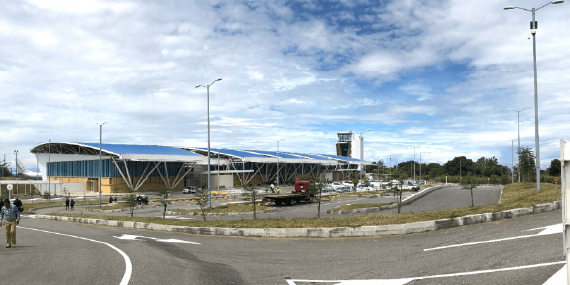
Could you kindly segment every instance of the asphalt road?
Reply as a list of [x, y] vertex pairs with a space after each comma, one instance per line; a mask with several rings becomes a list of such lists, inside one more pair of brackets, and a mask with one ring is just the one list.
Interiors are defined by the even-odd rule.
[[[561, 212], [556, 211], [495, 222], [411, 235], [363, 238], [311, 239], [277, 239], [205, 236], [106, 227], [23, 218], [18, 229], [18, 248], [0, 248], [0, 278], [30, 284], [267, 284], [469, 284], [543, 284], [563, 266]], [[540, 229], [554, 225], [549, 233]], [[128, 260], [132, 265], [130, 275], [125, 273], [129, 271]]]

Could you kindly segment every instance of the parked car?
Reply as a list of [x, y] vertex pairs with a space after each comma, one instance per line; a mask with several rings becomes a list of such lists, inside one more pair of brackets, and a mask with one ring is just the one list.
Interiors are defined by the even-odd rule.
[[184, 189], [183, 190], [183, 194], [196, 194], [198, 189], [196, 187], [192, 186], [189, 187]]
[[357, 184], [356, 191], [367, 191], [374, 190], [374, 187], [370, 186], [366, 186], [365, 184], [359, 184], [358, 186]]

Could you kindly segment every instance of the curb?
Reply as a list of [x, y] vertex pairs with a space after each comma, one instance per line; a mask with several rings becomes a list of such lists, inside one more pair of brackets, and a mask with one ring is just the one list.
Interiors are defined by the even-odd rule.
[[[375, 212], [388, 209], [397, 208], [399, 204], [395, 203], [395, 204], [377, 207], [367, 208], [362, 208], [350, 210], [344, 210], [334, 211], [328, 210], [326, 214], [336, 214], [336, 215], [356, 213], [368, 213]], [[413, 195], [408, 197], [402, 201], [402, 205], [408, 205], [412, 202], [434, 191], [449, 186], [447, 185], [441, 185], [437, 186], [430, 187], [418, 192]]]
[[136, 222], [94, 219], [41, 215], [36, 215], [36, 218], [42, 219], [100, 225], [114, 227], [118, 227], [186, 233], [191, 234], [233, 236], [277, 238], [326, 238], [349, 237], [377, 236], [388, 235], [401, 235], [431, 231], [506, 219], [556, 210], [561, 208], [561, 201], [556, 201], [552, 203], [541, 204], [530, 207], [513, 209], [494, 213], [486, 213], [453, 218], [419, 222], [404, 224], [373, 226], [351, 227], [323, 228], [231, 228], [197, 227], [177, 226]]

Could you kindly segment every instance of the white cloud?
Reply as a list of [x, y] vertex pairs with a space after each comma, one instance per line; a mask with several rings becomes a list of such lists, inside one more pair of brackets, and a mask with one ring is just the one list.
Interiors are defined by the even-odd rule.
[[[410, 145], [424, 145], [431, 150], [425, 157], [443, 163], [459, 153], [477, 156], [497, 156], [503, 164], [509, 162], [510, 141], [516, 134], [516, 124], [509, 108], [533, 107], [532, 41], [527, 40], [530, 12], [501, 9], [505, 2], [427, 1], [217, 1], [146, 1], [142, 2], [90, 0], [77, 2], [31, 0], [19, 3], [7, 1], [0, 3], [0, 78], [2, 106], [18, 116], [6, 115], [0, 118], [0, 149], [28, 149], [47, 138], [57, 141], [97, 141], [99, 132], [94, 122], [109, 121], [104, 130], [108, 142], [159, 143], [174, 145], [200, 145], [205, 141], [206, 90], [193, 88], [199, 84], [210, 84], [215, 78], [224, 78], [210, 88], [210, 109], [215, 142], [225, 146], [250, 144], [249, 148], [273, 148], [272, 139], [287, 138], [284, 150], [334, 153], [335, 132], [342, 128], [375, 130], [365, 136], [372, 142], [365, 155], [375, 157], [393, 155], [402, 161], [411, 159]], [[570, 76], [566, 70], [570, 60], [567, 37], [570, 21], [566, 16], [570, 7], [567, 3], [538, 10], [537, 52], [542, 163], [559, 155], [555, 143], [565, 134]], [[534, 115], [530, 112], [521, 117], [521, 141], [533, 146]], [[517, 6], [532, 7], [533, 1], [518, 1]], [[26, 163], [33, 165], [33, 156], [22, 153]]]

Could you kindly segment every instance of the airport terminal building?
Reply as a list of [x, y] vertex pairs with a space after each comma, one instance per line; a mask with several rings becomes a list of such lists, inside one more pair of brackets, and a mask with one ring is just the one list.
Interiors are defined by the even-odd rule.
[[[102, 193], [124, 193], [130, 191], [155, 191], [165, 188], [172, 191], [179, 190], [189, 186], [208, 188], [208, 150], [204, 148], [162, 146], [152, 145], [103, 144], [91, 143], [49, 142], [40, 144], [31, 149], [31, 153], [35, 154], [43, 180], [58, 181], [63, 184], [65, 189], [70, 192], [96, 191], [100, 188]], [[210, 184], [212, 189], [241, 187], [241, 185], [261, 186], [270, 183], [287, 184], [295, 180], [296, 175], [301, 174], [307, 175], [315, 180], [328, 181], [348, 179], [352, 175], [357, 175], [361, 165], [371, 164], [348, 156], [253, 150], [219, 149], [210, 148]]]

